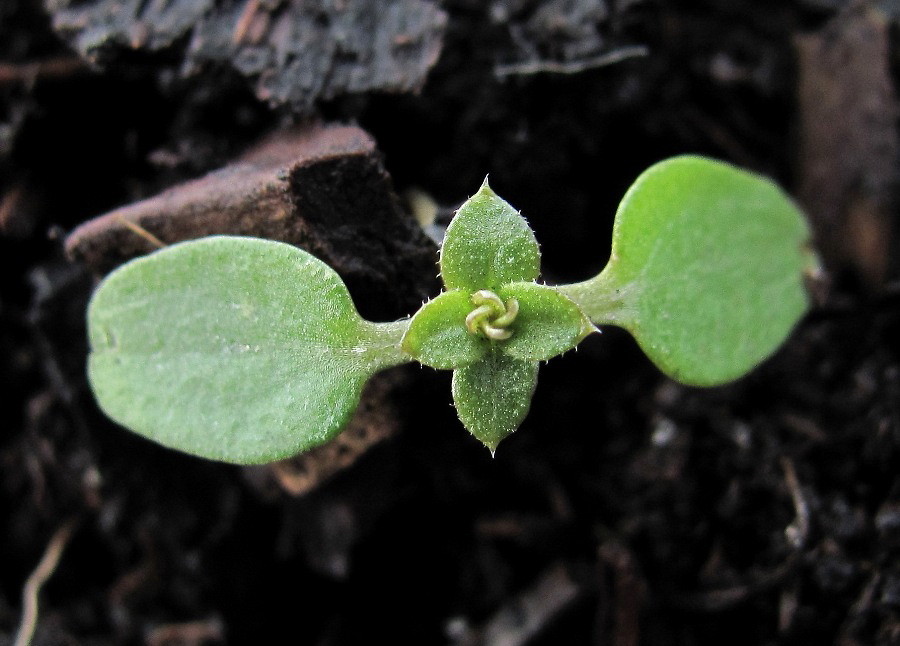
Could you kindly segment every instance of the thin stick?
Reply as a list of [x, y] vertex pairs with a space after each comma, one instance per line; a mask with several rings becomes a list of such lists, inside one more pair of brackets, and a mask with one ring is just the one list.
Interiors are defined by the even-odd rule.
[[260, 0], [249, 0], [245, 6], [239, 17], [232, 34], [232, 44], [237, 45], [242, 43], [259, 8]]
[[150, 243], [157, 248], [163, 248], [168, 246], [158, 238], [138, 224], [127, 219], [124, 216], [120, 215], [116, 219], [127, 228]]
[[15, 83], [22, 83], [30, 85], [40, 78], [63, 78], [88, 69], [85, 63], [77, 57], [57, 57], [34, 62], [18, 64], [14, 63], [0, 62], [0, 86]]
[[786, 528], [785, 533], [788, 539], [795, 549], [803, 548], [807, 540], [810, 529], [810, 511], [809, 506], [804, 496], [793, 462], [788, 457], [781, 457], [781, 464], [787, 486], [791, 495], [796, 515], [795, 520]]
[[28, 646], [33, 638], [38, 616], [38, 596], [41, 588], [55, 571], [63, 551], [69, 540], [75, 527], [76, 521], [72, 518], [65, 522], [52, 536], [40, 561], [25, 583], [22, 594], [23, 609], [21, 622], [13, 646]]
[[24, 191], [22, 185], [12, 187], [6, 194], [0, 196], [0, 231], [6, 229], [8, 224], [12, 219], [19, 203], [24, 195]]
[[515, 75], [531, 75], [540, 73], [575, 74], [591, 69], [611, 65], [631, 58], [644, 57], [649, 54], [649, 49], [645, 46], [640, 45], [620, 48], [592, 58], [567, 62], [541, 61], [534, 61], [502, 65], [497, 65], [494, 69], [495, 76], [499, 78]]

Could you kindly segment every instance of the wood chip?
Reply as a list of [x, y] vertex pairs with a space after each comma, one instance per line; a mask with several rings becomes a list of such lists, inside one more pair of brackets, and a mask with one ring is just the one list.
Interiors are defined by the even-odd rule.
[[357, 127], [317, 125], [275, 133], [233, 163], [202, 178], [179, 185], [156, 196], [111, 211], [76, 228], [65, 241], [67, 255], [101, 273], [156, 248], [154, 238], [166, 244], [217, 234], [247, 235], [282, 241], [304, 248], [332, 266], [347, 283], [362, 314], [374, 320], [392, 320], [411, 313], [436, 290], [435, 273], [436, 246], [402, 210], [372, 138]]
[[896, 160], [900, 154], [896, 121], [898, 114], [897, 98], [891, 77], [889, 22], [881, 11], [865, 3], [854, 3], [818, 32], [797, 38], [799, 81], [800, 148], [799, 153], [800, 199], [815, 226], [818, 247], [831, 267], [850, 266], [872, 286], [881, 285], [888, 272], [893, 229], [891, 223], [896, 194]]

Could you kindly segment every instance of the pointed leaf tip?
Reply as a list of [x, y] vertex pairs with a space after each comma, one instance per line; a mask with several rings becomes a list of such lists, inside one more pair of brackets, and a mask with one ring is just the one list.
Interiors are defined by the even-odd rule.
[[447, 289], [462, 289], [471, 292], [482, 289], [495, 291], [505, 284], [522, 281], [534, 281], [539, 275], [540, 255], [538, 245], [533, 233], [524, 218], [507, 202], [495, 194], [485, 182], [480, 190], [462, 205], [449, 225], [440, 251], [440, 265], [442, 279]]
[[495, 351], [478, 361], [454, 371], [452, 382], [452, 393], [458, 416], [465, 427], [494, 454], [501, 441], [515, 431], [527, 415], [537, 381], [538, 361], [522, 361]]

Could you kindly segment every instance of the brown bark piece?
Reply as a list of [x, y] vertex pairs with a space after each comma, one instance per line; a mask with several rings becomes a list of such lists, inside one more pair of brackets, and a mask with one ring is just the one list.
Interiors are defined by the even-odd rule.
[[851, 266], [872, 287], [884, 282], [888, 271], [893, 230], [891, 216], [896, 198], [896, 163], [900, 155], [900, 145], [896, 128], [897, 100], [889, 69], [889, 22], [882, 12], [866, 4], [856, 3], [830, 22], [820, 32], [796, 38], [799, 64], [800, 151], [799, 155], [800, 199], [814, 223], [818, 238], [817, 244], [831, 266]]
[[370, 91], [408, 92], [418, 90], [440, 54], [447, 17], [434, 2], [423, 0], [295, 0], [280, 1], [246, 0], [220, 4], [207, 0], [169, 0], [162, 2], [107, 0], [43, 0], [55, 28], [85, 59], [103, 66], [136, 51], [151, 52], [182, 49], [179, 73], [184, 76], [198, 73], [211, 63], [227, 64], [252, 81], [258, 97], [277, 105], [288, 104], [300, 112], [309, 113], [317, 100]]
[[313, 2], [295, 0], [282, 7], [256, 0], [238, 3], [232, 12], [215, 12], [198, 24], [188, 50], [188, 59], [197, 64], [213, 61], [227, 61], [245, 76], [254, 81], [257, 97], [277, 105], [287, 104], [305, 112], [317, 98], [328, 99], [345, 94], [375, 90], [398, 91], [415, 91], [421, 88], [429, 70], [436, 62], [441, 50], [446, 17], [434, 4], [420, 0], [361, 0]]
[[45, 9], [52, 19], [53, 27], [84, 57], [91, 62], [103, 64], [116, 55], [118, 50], [140, 50], [157, 51], [170, 46], [192, 28], [215, 4], [213, 0], [170, 0], [166, 2], [144, 2], [137, 0], [90, 0], [84, 2], [73, 0], [44, 0]]
[[155, 245], [138, 231], [145, 231], [165, 244], [217, 234], [248, 235], [287, 242], [304, 248], [334, 267], [348, 285], [361, 312], [372, 319], [390, 320], [408, 314], [435, 290], [435, 247], [413, 220], [402, 211], [371, 136], [355, 126], [314, 126], [276, 133], [226, 167], [142, 201], [117, 209], [77, 227], [65, 241], [68, 255], [102, 273], [131, 258], [153, 251]]

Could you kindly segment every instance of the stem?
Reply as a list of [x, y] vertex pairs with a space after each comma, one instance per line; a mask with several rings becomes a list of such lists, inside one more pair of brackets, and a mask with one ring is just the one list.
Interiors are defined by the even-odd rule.
[[622, 285], [609, 271], [605, 270], [595, 277], [579, 283], [556, 286], [555, 289], [576, 303], [594, 324], [611, 324], [623, 326], [631, 319], [630, 312], [631, 308], [627, 298], [630, 288], [628, 284]]
[[410, 319], [406, 318], [394, 322], [380, 323], [364, 322], [367, 335], [367, 352], [370, 358], [379, 370], [413, 361], [413, 358], [401, 350], [401, 341], [410, 323]]

